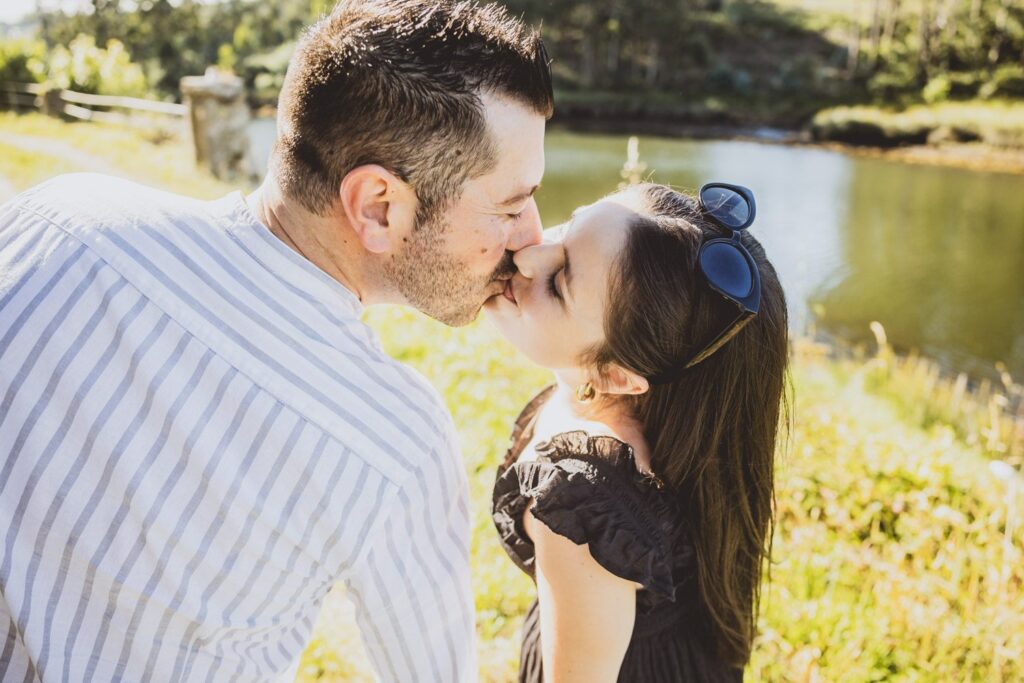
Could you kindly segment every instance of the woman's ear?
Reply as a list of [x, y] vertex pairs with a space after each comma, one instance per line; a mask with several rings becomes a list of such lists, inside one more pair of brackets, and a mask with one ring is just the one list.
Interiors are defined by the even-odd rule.
[[591, 384], [598, 393], [614, 395], [638, 395], [646, 393], [649, 389], [648, 380], [642, 376], [615, 363], [611, 363], [604, 370], [591, 379]]
[[413, 230], [417, 206], [417, 198], [411, 187], [391, 172], [379, 165], [367, 164], [353, 169], [343, 179], [339, 190], [341, 203], [345, 216], [364, 248], [370, 253], [379, 254], [397, 251]]

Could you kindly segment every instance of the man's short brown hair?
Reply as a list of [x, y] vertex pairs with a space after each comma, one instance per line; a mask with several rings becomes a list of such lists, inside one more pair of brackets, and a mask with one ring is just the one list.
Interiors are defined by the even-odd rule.
[[554, 107], [548, 59], [539, 35], [500, 7], [469, 2], [408, 0], [342, 0], [329, 15], [308, 29], [294, 55], [280, 96], [279, 133], [271, 164], [283, 191], [310, 211], [323, 216], [335, 202], [342, 179], [350, 170], [366, 163], [381, 164], [412, 185], [420, 201], [420, 216], [426, 216], [455, 197], [466, 180], [489, 172], [497, 162], [484, 117], [481, 92], [507, 97], [549, 118]]

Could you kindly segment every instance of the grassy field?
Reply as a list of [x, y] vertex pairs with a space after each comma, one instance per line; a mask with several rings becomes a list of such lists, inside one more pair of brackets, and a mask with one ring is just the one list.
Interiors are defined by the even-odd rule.
[[[859, 356], [797, 339], [793, 351], [793, 430], [779, 451], [777, 491], [778, 522], [770, 584], [765, 587], [760, 636], [747, 675], [748, 681], [841, 682], [897, 681], [1024, 681], [1024, 450], [1024, 425], [1008, 415], [1021, 401], [1021, 388], [1006, 376], [1001, 385], [969, 388], [966, 378], [943, 378], [928, 360], [893, 356], [878, 328], [879, 343]], [[489, 521], [490, 490], [514, 414], [549, 378], [517, 355], [484, 320], [455, 331], [398, 308], [376, 308], [366, 315], [390, 353], [420, 370], [442, 393], [457, 423], [471, 489], [474, 530], [472, 557], [482, 681], [510, 681], [515, 676], [521, 618], [532, 597], [532, 585], [503, 555]], [[101, 158], [141, 180], [205, 198], [220, 195], [229, 187], [193, 170], [181, 144], [148, 140], [135, 133], [0, 114], [0, 131], [47, 137]], [[329, 597], [299, 671], [299, 681], [372, 681], [347, 600], [338, 591]], [[19, 153], [0, 148], [0, 174], [20, 189], [60, 171], [78, 170], [65, 158]]]
[[[894, 357], [885, 346], [866, 357], [834, 358], [828, 349], [798, 339], [793, 353], [794, 426], [787, 445], [780, 449], [777, 492], [778, 518], [771, 583], [766, 586], [760, 638], [747, 676], [749, 681], [1015, 681], [1024, 679], [1024, 478], [1005, 463], [1020, 465], [1024, 434], [1009, 422], [989, 421], [986, 401], [1008, 400], [1005, 393], [989, 391], [985, 401], [937, 375], [929, 361]], [[391, 353], [421, 370], [444, 395], [461, 431], [463, 452], [471, 482], [475, 533], [472, 553], [483, 681], [508, 681], [514, 678], [521, 618], [532, 597], [532, 587], [504, 557], [489, 523], [488, 506], [494, 471], [505, 448], [510, 422], [526, 399], [548, 379], [527, 364], [483, 321], [463, 330], [450, 330], [399, 309], [378, 309], [367, 316]], [[302, 681], [371, 681], [343, 595], [331, 595], [299, 676]]]
[[205, 173], [196, 170], [192, 158], [192, 151], [178, 136], [170, 137], [168, 131], [158, 130], [146, 133], [140, 131], [90, 123], [69, 123], [38, 114], [21, 115], [10, 112], [0, 112], [0, 134], [46, 141], [53, 149], [46, 152], [27, 152], [0, 141], [0, 175], [20, 191], [59, 173], [96, 170], [98, 164], [115, 169], [122, 175], [144, 183], [196, 197], [213, 198], [221, 196], [238, 187], [220, 181]]

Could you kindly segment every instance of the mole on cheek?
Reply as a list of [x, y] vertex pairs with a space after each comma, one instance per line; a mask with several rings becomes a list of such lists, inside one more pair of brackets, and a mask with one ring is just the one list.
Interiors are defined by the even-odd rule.
[[481, 254], [485, 254], [488, 251], [487, 248], [481, 248], [480, 252]]

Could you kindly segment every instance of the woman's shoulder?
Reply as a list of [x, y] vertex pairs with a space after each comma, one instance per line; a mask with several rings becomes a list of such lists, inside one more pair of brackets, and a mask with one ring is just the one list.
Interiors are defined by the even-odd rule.
[[506, 545], [519, 548], [521, 554], [529, 555], [533, 549], [522, 522], [527, 506], [534, 518], [554, 533], [565, 537], [579, 545], [587, 544], [594, 559], [610, 572], [670, 599], [674, 596], [672, 573], [679, 523], [671, 497], [657, 478], [637, 471], [631, 447], [614, 437], [577, 430], [557, 434], [535, 445], [536, 458], [514, 462], [500, 472], [495, 488], [493, 502], [494, 519]]
[[[627, 463], [642, 471], [646, 469], [637, 466], [638, 461], [647, 462], [646, 449], [640, 444], [630, 444], [621, 439], [593, 428], [599, 427], [599, 423], [587, 423], [569, 419], [556, 411], [553, 416], [549, 416], [550, 401], [558, 387], [552, 384], [539, 391], [524, 407], [514, 421], [507, 451], [498, 472], [521, 460], [532, 460], [535, 454], [539, 460], [553, 462], [578, 460], [593, 461], [596, 467], [605, 464], [611, 466], [611, 472], [621, 468], [628, 472]], [[639, 454], [635, 449], [636, 445], [640, 446]], [[527, 458], [521, 458], [526, 451]]]
[[612, 436], [575, 430], [556, 434], [536, 444], [536, 459], [516, 462], [517, 477], [529, 497], [534, 498], [535, 517], [542, 518], [545, 511], [563, 507], [595, 516], [604, 516], [619, 527], [649, 537], [652, 543], [671, 545], [671, 538], [678, 526], [678, 517], [674, 499], [659, 477], [638, 467], [633, 449], [630, 445]]
[[[529, 401], [515, 421], [508, 450], [498, 473], [495, 495], [518, 493], [553, 506], [557, 501], [591, 497], [606, 507], [622, 508], [625, 515], [641, 517], [640, 522], [647, 524], [653, 521], [652, 515], [664, 516], [671, 512], [671, 498], [661, 479], [638, 464], [634, 447], [617, 437], [580, 428], [549, 434], [534, 434], [537, 429], [544, 430], [542, 412], [557, 387], [553, 385], [545, 388]], [[552, 427], [566, 422], [559, 420]]]
[[614, 485], [633, 484], [640, 491], [654, 490], [659, 491], [664, 490], [664, 483], [658, 476], [638, 465], [635, 448], [617, 437], [602, 433], [594, 433], [581, 428], [558, 433], [538, 442], [535, 447], [537, 461], [553, 463], [565, 469], [579, 469], [587, 474], [589, 480], [597, 484]]

